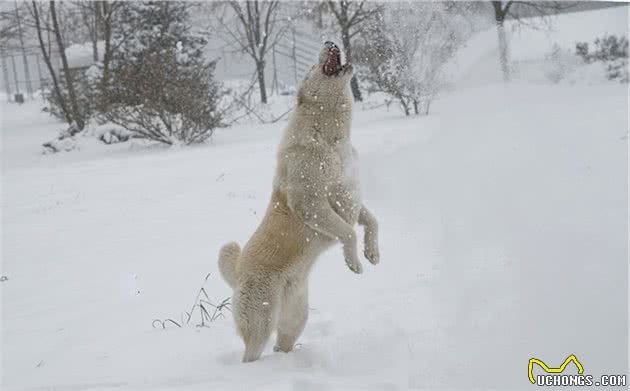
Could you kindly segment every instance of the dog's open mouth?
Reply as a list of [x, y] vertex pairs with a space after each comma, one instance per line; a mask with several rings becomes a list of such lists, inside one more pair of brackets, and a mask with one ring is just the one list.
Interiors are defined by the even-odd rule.
[[323, 66], [323, 73], [328, 76], [334, 76], [340, 73], [344, 67], [341, 64], [341, 55], [339, 47], [333, 43], [327, 41], [327, 46], [329, 46], [327, 58]]

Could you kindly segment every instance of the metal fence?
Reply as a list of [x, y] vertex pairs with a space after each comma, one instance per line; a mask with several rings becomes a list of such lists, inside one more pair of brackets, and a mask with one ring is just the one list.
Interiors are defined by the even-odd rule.
[[[265, 74], [268, 89], [271, 94], [278, 92], [286, 92], [286, 88], [290, 88], [297, 85], [317, 59], [322, 41], [317, 32], [312, 32], [298, 27], [285, 32], [271, 48], [266, 58]], [[252, 59], [239, 48], [234, 45], [225, 44], [219, 37], [213, 37], [206, 50], [206, 55], [209, 59], [218, 60], [215, 76], [219, 81], [236, 80], [254, 80], [256, 68]]]
[[9, 101], [15, 101], [16, 95], [20, 94], [27, 99], [33, 99], [38, 97], [38, 92], [47, 86], [50, 82], [50, 75], [42, 56], [40, 49], [36, 46], [20, 48], [0, 48], [0, 66], [2, 73], [2, 78], [0, 81], [0, 90], [5, 93]]
[[[268, 86], [273, 94], [287, 87], [296, 86], [316, 60], [321, 44], [318, 34], [297, 27], [291, 29], [285, 33], [272, 49], [267, 60], [266, 76], [270, 82]], [[0, 93], [5, 94], [8, 101], [16, 102], [16, 95], [20, 95], [25, 99], [38, 99], [41, 95], [41, 91], [49, 87], [52, 81], [50, 75], [39, 46], [35, 45], [20, 47], [19, 44], [11, 47], [0, 47], [0, 70], [2, 74], [0, 81]], [[221, 70], [219, 79], [248, 79], [255, 69], [249, 58], [241, 54], [229, 53], [234, 51], [225, 49], [222, 53], [212, 51], [207, 54], [209, 58], [221, 58]], [[51, 45], [51, 59], [56, 73], [60, 55]]]
[[[312, 35], [301, 32], [296, 29], [293, 29], [287, 34], [274, 46], [272, 55], [275, 57], [280, 56], [288, 60], [288, 64], [291, 69], [293, 76], [293, 81], [296, 86], [308, 71], [320, 49], [320, 43], [314, 39]], [[274, 61], [274, 73], [277, 70], [276, 61]]]

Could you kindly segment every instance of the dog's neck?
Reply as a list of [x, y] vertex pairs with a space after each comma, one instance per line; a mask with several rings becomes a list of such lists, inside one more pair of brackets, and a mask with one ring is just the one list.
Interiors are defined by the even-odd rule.
[[308, 144], [316, 143], [334, 146], [344, 142], [349, 142], [350, 138], [352, 113], [352, 101], [347, 101], [342, 97], [337, 101], [316, 103], [310, 102], [297, 106], [292, 120], [298, 126], [289, 126], [293, 133], [291, 136], [296, 142]]

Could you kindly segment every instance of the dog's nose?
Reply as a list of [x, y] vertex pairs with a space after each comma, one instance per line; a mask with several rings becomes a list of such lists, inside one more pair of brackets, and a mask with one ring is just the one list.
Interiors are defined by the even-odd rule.
[[326, 41], [324, 44], [325, 47], [330, 50], [331, 49], [333, 48], [338, 49], [338, 47], [334, 42], [330, 41]]

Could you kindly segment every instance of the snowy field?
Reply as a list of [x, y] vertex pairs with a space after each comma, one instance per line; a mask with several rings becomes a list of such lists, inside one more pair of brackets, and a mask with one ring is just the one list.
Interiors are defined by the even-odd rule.
[[[496, 71], [496, 52], [477, 50], [476, 37], [468, 45], [470, 64], [461, 64], [461, 86], [436, 100], [428, 117], [404, 118], [399, 110], [355, 108], [352, 137], [360, 156], [363, 197], [380, 222], [381, 264], [373, 266], [363, 259], [364, 273], [356, 276], [346, 268], [339, 245], [321, 256], [310, 278], [310, 319], [294, 353], [272, 353], [271, 342], [260, 361], [241, 365], [242, 342], [235, 332], [229, 311], [206, 327], [196, 327], [197, 314], [186, 327], [153, 328], [154, 319], [180, 321], [203, 285], [215, 304], [232, 294], [218, 274], [216, 259], [220, 246], [231, 239], [244, 244], [260, 221], [269, 200], [276, 148], [285, 122], [268, 125], [241, 125], [218, 130], [210, 143], [198, 147], [168, 148], [129, 143], [106, 146], [92, 137], [80, 137], [78, 151], [42, 156], [41, 144], [56, 136], [62, 125], [40, 111], [40, 101], [20, 105], [1, 103], [1, 238], [2, 254], [0, 291], [2, 307], [2, 390], [178, 391], [206, 390], [533, 390], [527, 376], [527, 361], [534, 356], [555, 367], [571, 354], [577, 355], [587, 375], [626, 374], [628, 367], [628, 85], [613, 83], [550, 84], [521, 78], [508, 85], [494, 82], [501, 74], [476, 72], [492, 59]], [[556, 25], [574, 31], [581, 22], [591, 32], [575, 39], [591, 41], [607, 29], [617, 33], [627, 22], [605, 9], [586, 22], [584, 14], [567, 15]], [[513, 53], [516, 60], [542, 59], [549, 46], [532, 55], [523, 35]], [[560, 32], [557, 40], [569, 48], [575, 43]], [[495, 30], [483, 33], [496, 40]]]
[[197, 148], [136, 150], [86, 143], [83, 150], [57, 155], [40, 155], [39, 143], [52, 137], [58, 127], [35, 104], [2, 106], [2, 274], [10, 278], [2, 284], [3, 390], [150, 390], [299, 389], [531, 389], [526, 373], [528, 359], [533, 356], [559, 365], [570, 353], [578, 355], [588, 374], [625, 373], [627, 366], [627, 88], [623, 85], [549, 87], [513, 84], [473, 89], [442, 98], [430, 117], [406, 119], [397, 111], [356, 111], [353, 138], [360, 153], [364, 198], [381, 222], [381, 263], [358, 277], [347, 270], [338, 246], [323, 254], [311, 277], [310, 319], [296, 352], [288, 354], [272, 353], [269, 346], [260, 362], [240, 364], [242, 346], [229, 317], [216, 320], [209, 328], [152, 329], [153, 319], [178, 318], [191, 306], [207, 272], [213, 273], [206, 285], [210, 297], [217, 302], [231, 294], [217, 273], [216, 252], [228, 240], [245, 241], [255, 228], [268, 202], [276, 147], [283, 124], [219, 130], [212, 144]]
[[[549, 64], [544, 61], [545, 57], [551, 54], [555, 46], [574, 54], [576, 42], [587, 42], [592, 46], [595, 38], [607, 35], [628, 36], [628, 5], [587, 12], [579, 12], [547, 17], [543, 22], [529, 22], [529, 26], [508, 20], [505, 25], [506, 31], [510, 44], [509, 54], [514, 66], [514, 78], [531, 82], [548, 82], [545, 77], [545, 69]], [[502, 76], [497, 59], [499, 55], [497, 41], [497, 31], [493, 25], [472, 37], [449, 64], [452, 70], [450, 74], [459, 86], [473, 87], [500, 81]], [[589, 83], [604, 80], [602, 71], [589, 74], [565, 75], [577, 83]], [[584, 75], [589, 78], [584, 81]]]

